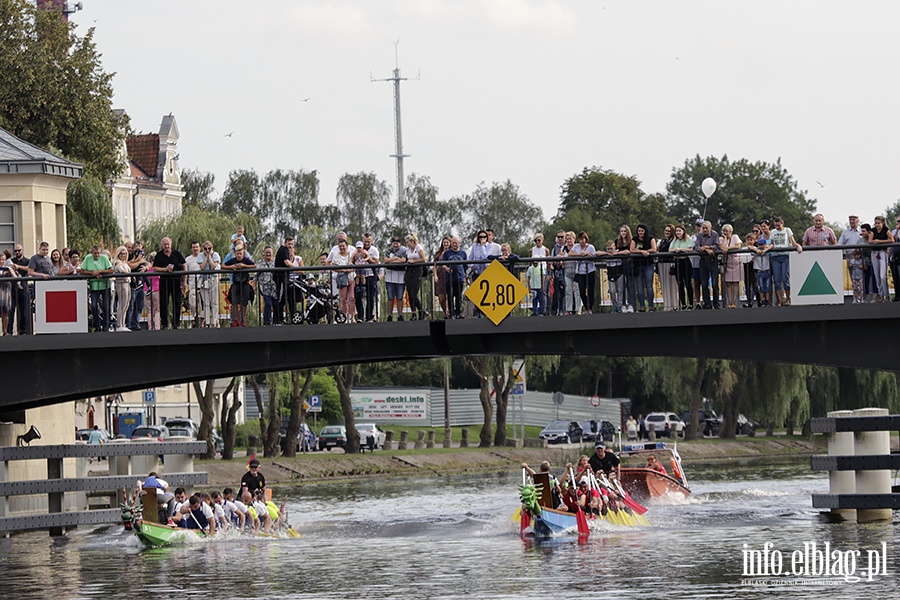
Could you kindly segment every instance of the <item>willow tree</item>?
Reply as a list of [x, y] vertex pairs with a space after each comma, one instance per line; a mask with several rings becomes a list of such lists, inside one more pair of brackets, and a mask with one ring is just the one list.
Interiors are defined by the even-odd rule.
[[121, 242], [121, 233], [112, 206], [110, 191], [96, 177], [86, 177], [72, 182], [67, 187], [66, 219], [67, 223], [67, 246], [80, 250], [83, 255], [87, 255], [94, 244], [113, 249]]
[[229, 216], [219, 211], [202, 209], [196, 206], [186, 206], [180, 213], [165, 219], [150, 222], [140, 232], [140, 237], [145, 243], [145, 253], [159, 248], [160, 241], [164, 236], [172, 239], [173, 247], [180, 250], [187, 256], [190, 251], [191, 241], [211, 241], [215, 249], [223, 260], [229, 249], [231, 236], [239, 224], [255, 224], [254, 218], [248, 215]]

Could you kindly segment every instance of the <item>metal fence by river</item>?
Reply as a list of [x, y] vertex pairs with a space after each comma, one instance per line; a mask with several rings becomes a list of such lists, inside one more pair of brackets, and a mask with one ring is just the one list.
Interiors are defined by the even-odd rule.
[[[0, 572], [17, 597], [54, 598], [122, 597], [139, 593], [156, 597], [199, 598], [534, 598], [538, 597], [623, 598], [750, 597], [811, 598], [897, 597], [900, 548], [898, 523], [882, 525], [831, 524], [810, 506], [810, 493], [827, 489], [827, 477], [810, 471], [806, 458], [774, 464], [770, 461], [692, 469], [694, 497], [679, 504], [651, 504], [649, 528], [609, 528], [595, 532], [584, 542], [569, 536], [538, 544], [522, 541], [509, 517], [517, 505], [515, 486], [519, 473], [404, 479], [370, 479], [330, 483], [277, 491], [276, 498], [286, 498], [292, 521], [303, 534], [303, 539], [238, 539], [145, 551], [118, 527], [81, 530], [57, 541], [40, 532], [0, 541]], [[861, 553], [853, 574], [826, 577], [747, 576], [744, 561], [745, 549], [779, 551], [787, 568], [793, 553], [814, 542], [820, 552], [826, 543], [845, 561], [857, 550]], [[885, 551], [887, 576], [863, 574], [869, 550]]]

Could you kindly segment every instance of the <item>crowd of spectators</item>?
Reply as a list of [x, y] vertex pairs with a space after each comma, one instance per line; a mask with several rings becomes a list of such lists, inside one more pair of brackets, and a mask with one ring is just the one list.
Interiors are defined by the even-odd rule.
[[[851, 214], [839, 238], [818, 213], [800, 237], [778, 216], [755, 223], [740, 237], [729, 223], [716, 232], [709, 221], [696, 219], [692, 233], [684, 224], [667, 224], [658, 239], [646, 224], [621, 225], [615, 238], [594, 246], [586, 232], [557, 230], [553, 244], [545, 244], [543, 233], [536, 233], [527, 258], [513, 254], [509, 245], [498, 242], [490, 229], [479, 230], [465, 249], [461, 237], [445, 235], [434, 252], [424, 249], [415, 233], [391, 238], [389, 246], [380, 252], [369, 232], [354, 244], [343, 231], [332, 249], [319, 255], [320, 270], [307, 270], [291, 236], [277, 249], [265, 245], [259, 264], [252, 260], [242, 227], [235, 231], [224, 259], [209, 242], [192, 241], [186, 258], [167, 236], [160, 240], [159, 249], [146, 255], [141, 241], [127, 242], [112, 253], [96, 245], [83, 257], [76, 249], [51, 250], [45, 241], [30, 258], [19, 243], [0, 254], [0, 316], [3, 334], [31, 334], [31, 284], [17, 278], [49, 278], [78, 275], [87, 277], [92, 327], [95, 331], [135, 331], [146, 317], [147, 329], [179, 328], [186, 310], [192, 327], [220, 327], [219, 306], [222, 295], [229, 306], [231, 327], [247, 326], [248, 306], [258, 295], [262, 325], [302, 322], [305, 301], [303, 289], [325, 289], [346, 323], [427, 318], [431, 302], [422, 302], [423, 293], [432, 293], [437, 300], [432, 317], [457, 318], [482, 316], [476, 307], [464, 301], [463, 291], [496, 259], [525, 281], [530, 292], [531, 316], [589, 314], [599, 309], [598, 281], [613, 312], [645, 312], [657, 309], [657, 281], [663, 311], [791, 305], [789, 253], [822, 246], [843, 247], [854, 303], [887, 302], [892, 279], [895, 301], [900, 300], [900, 216], [892, 230], [885, 216], [876, 216], [871, 225]], [[386, 290], [386, 315], [379, 315], [381, 288]]]

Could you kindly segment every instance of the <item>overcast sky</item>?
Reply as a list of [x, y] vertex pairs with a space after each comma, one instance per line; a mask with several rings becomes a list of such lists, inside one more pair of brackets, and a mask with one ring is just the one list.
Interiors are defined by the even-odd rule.
[[562, 181], [590, 165], [637, 176], [646, 192], [664, 192], [673, 168], [697, 154], [782, 162], [829, 220], [843, 222], [851, 210], [867, 221], [899, 197], [896, 181], [900, 141], [898, 77], [900, 1], [767, 1], [321, 0], [309, 1], [83, 0], [84, 10], [72, 16], [81, 32], [93, 25], [105, 68], [115, 72], [115, 105], [128, 111], [135, 131], [156, 132], [163, 114], [174, 113], [180, 132], [180, 166], [214, 172], [219, 194], [231, 169], [315, 169], [320, 173], [322, 203], [333, 203], [337, 180], [344, 172], [373, 172], [395, 187], [392, 83], [369, 81], [392, 76], [397, 39], [402, 77], [402, 122], [406, 172], [429, 176], [444, 198], [472, 192], [479, 183], [510, 180], [550, 218], [556, 213]]

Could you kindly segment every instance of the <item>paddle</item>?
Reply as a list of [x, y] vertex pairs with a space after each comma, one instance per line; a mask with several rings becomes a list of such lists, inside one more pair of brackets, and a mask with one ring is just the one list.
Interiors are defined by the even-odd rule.
[[282, 517], [288, 536], [292, 538], [300, 538], [303, 536], [298, 532], [288, 523], [286, 511], [285, 512], [286, 498], [282, 504], [280, 508], [279, 512]]
[[[638, 514], [641, 515], [647, 512], [647, 508], [635, 502], [621, 486], [617, 489], [610, 484], [604, 472], [601, 480], [606, 488], [607, 489], [621, 498], [623, 503], [629, 508]], [[614, 480], [618, 483], [618, 480]]]
[[199, 530], [203, 535], [204, 537], [208, 537], [209, 535], [202, 527], [199, 522], [192, 510], [189, 510], [189, 513], [194, 521], [196, 523]]
[[[579, 536], [588, 536], [590, 532], [589, 526], [585, 515], [580, 506], [576, 505], [576, 520]], [[576, 485], [574, 473], [574, 469], [570, 468], [570, 477], [572, 486]]]
[[[520, 535], [523, 535], [526, 530], [530, 527], [530, 516], [528, 512], [523, 510], [521, 505], [518, 510], [520, 518]], [[527, 474], [525, 469], [523, 467], [522, 472], [522, 486], [527, 485]]]

